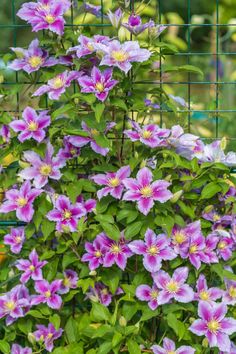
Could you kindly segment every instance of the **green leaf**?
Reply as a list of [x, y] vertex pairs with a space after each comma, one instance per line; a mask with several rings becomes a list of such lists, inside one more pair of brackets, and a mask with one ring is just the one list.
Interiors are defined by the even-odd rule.
[[51, 115], [52, 119], [54, 119], [58, 117], [59, 116], [64, 115], [62, 114], [67, 113], [68, 116], [68, 112], [74, 108], [72, 104], [67, 104], [65, 105], [64, 105], [54, 111]]
[[120, 237], [120, 231], [118, 227], [114, 224], [111, 224], [106, 222], [102, 222], [100, 223], [105, 233], [113, 240], [118, 241]]
[[131, 339], [129, 339], [127, 343], [128, 351], [131, 354], [141, 354], [141, 350], [140, 347], [137, 342]]
[[143, 225], [143, 222], [139, 221], [135, 222], [126, 227], [125, 232], [125, 238], [129, 240], [130, 239], [131, 239], [139, 233]]
[[72, 343], [77, 341], [79, 335], [78, 330], [78, 326], [76, 320], [71, 316], [67, 322], [65, 326], [65, 330], [66, 338], [67, 338], [69, 343]]
[[30, 310], [26, 315], [28, 316], [29, 315], [35, 318], [44, 319], [45, 317], [40, 311], [36, 310]]
[[170, 328], [172, 328], [180, 340], [184, 338], [189, 339], [191, 338], [188, 333], [185, 324], [177, 319], [175, 314], [171, 313], [168, 313], [167, 318], [167, 322]]
[[60, 324], [61, 320], [59, 315], [57, 314], [55, 314], [49, 317], [49, 322], [51, 322], [54, 326], [56, 329], [57, 331], [60, 327]]
[[10, 353], [10, 345], [5, 341], [4, 340], [0, 340], [0, 349], [1, 353], [6, 354]]
[[188, 72], [192, 73], [199, 74], [203, 77], [204, 75], [201, 69], [195, 66], [191, 65], [183, 65], [178, 67], [178, 71], [183, 72]]
[[101, 118], [105, 108], [105, 104], [101, 103], [99, 103], [94, 106], [92, 106], [92, 110], [93, 109], [95, 113], [95, 117], [97, 122], [100, 122]]
[[92, 320], [97, 321], [109, 321], [110, 317], [110, 312], [109, 312], [108, 308], [103, 305], [99, 303], [93, 303], [92, 305], [91, 316]]
[[43, 234], [44, 238], [45, 241], [51, 233], [55, 230], [55, 223], [54, 223], [50, 221], [45, 218], [44, 217], [43, 223], [41, 225], [41, 230]]
[[116, 347], [122, 340], [123, 339], [123, 335], [121, 333], [117, 332], [116, 331], [112, 339], [112, 347]]
[[111, 104], [115, 106], [116, 107], [120, 108], [126, 111], [128, 110], [127, 105], [126, 106], [125, 101], [120, 98], [111, 98], [110, 100]]
[[18, 323], [17, 324], [20, 331], [27, 335], [27, 334], [31, 332], [32, 328], [32, 321], [29, 319], [23, 319], [25, 320], [18, 321]]
[[212, 198], [215, 194], [219, 193], [222, 189], [220, 185], [219, 185], [215, 182], [211, 182], [204, 186], [204, 188], [202, 190], [201, 195], [201, 199], [208, 199]]
[[83, 348], [83, 344], [79, 343], [72, 343], [64, 347], [61, 347], [54, 349], [53, 354], [82, 354], [84, 353]]

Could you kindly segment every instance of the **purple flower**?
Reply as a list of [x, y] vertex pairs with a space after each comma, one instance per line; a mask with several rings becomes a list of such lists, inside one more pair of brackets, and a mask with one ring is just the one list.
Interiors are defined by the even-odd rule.
[[[94, 243], [85, 242], [85, 246], [84, 246], [87, 253], [84, 254], [81, 259], [82, 262], [89, 262], [89, 266], [90, 270], [94, 270], [103, 264], [103, 260], [106, 252], [106, 248], [104, 244], [103, 243], [103, 239], [107, 236], [103, 233], [102, 233], [97, 236], [97, 238], [92, 242]], [[99, 236], [102, 236], [102, 241], [101, 239]]]
[[[154, 108], [155, 109], [160, 109], [160, 105], [156, 103], [154, 103], [150, 100], [152, 99], [144, 99], [145, 106]], [[168, 132], [170, 132], [169, 129]], [[162, 130], [164, 130], [163, 128]]]
[[81, 204], [82, 204], [83, 208], [85, 209], [87, 214], [93, 212], [96, 207], [97, 201], [94, 199], [89, 199], [85, 201], [82, 195], [81, 195], [77, 197], [76, 201]]
[[60, 327], [57, 331], [55, 328], [53, 324], [51, 323], [49, 323], [48, 327], [47, 327], [43, 325], [36, 325], [37, 329], [33, 334], [35, 337], [36, 341], [43, 341], [45, 346], [46, 350], [50, 352], [53, 350], [54, 344], [53, 342], [57, 339], [60, 338], [63, 332], [63, 331]]
[[81, 75], [81, 73], [77, 71], [64, 71], [64, 72], [49, 80], [47, 84], [42, 86], [37, 90], [35, 92], [32, 96], [40, 96], [46, 93], [48, 93], [48, 97], [52, 100], [59, 100], [60, 96], [66, 91], [66, 88], [70, 86], [72, 81], [78, 79]]
[[10, 132], [9, 126], [4, 124], [1, 127], [0, 132], [0, 136], [1, 136], [4, 143], [8, 143], [9, 142], [11, 137]]
[[[109, 151], [109, 148], [104, 148], [99, 145], [96, 141], [96, 137], [98, 137], [103, 132], [99, 132], [97, 129], [93, 129], [89, 128], [85, 122], [82, 122], [81, 124], [83, 131], [87, 133], [89, 135], [87, 136], [70, 136], [68, 140], [73, 145], [77, 147], [82, 147], [90, 143], [90, 145], [93, 151], [104, 156], [106, 156]], [[108, 123], [106, 128], [103, 134], [105, 134], [110, 130], [117, 124], [113, 122], [109, 122], [111, 123]]]
[[198, 236], [201, 232], [201, 226], [199, 222], [200, 221], [196, 221], [187, 225], [186, 227], [182, 228], [176, 225], [173, 227], [171, 237], [171, 244], [177, 254], [183, 254], [183, 253], [188, 251], [189, 241], [191, 237], [198, 237]]
[[5, 195], [6, 200], [0, 207], [0, 213], [8, 213], [12, 211], [16, 211], [16, 215], [19, 220], [27, 222], [31, 221], [34, 213], [33, 204], [34, 200], [43, 192], [39, 189], [31, 189], [31, 185], [29, 181], [25, 181], [20, 188], [20, 190], [14, 189], [8, 190]]
[[76, 56], [79, 58], [89, 55], [97, 51], [94, 45], [96, 43], [105, 43], [109, 41], [111, 39], [110, 38], [106, 36], [96, 35], [94, 37], [90, 38], [83, 35], [80, 35], [78, 38], [79, 45], [74, 47], [69, 48], [67, 52], [68, 53], [76, 51]]
[[170, 183], [164, 180], [159, 180], [152, 182], [153, 178], [152, 173], [148, 168], [144, 167], [137, 174], [137, 179], [132, 178], [128, 178], [123, 181], [123, 183], [128, 190], [123, 196], [123, 200], [132, 201], [138, 201], [138, 210], [146, 216], [154, 205], [154, 201], [158, 201], [162, 203], [166, 202], [173, 196], [171, 192], [167, 189]]
[[211, 302], [217, 300], [222, 297], [223, 293], [224, 292], [220, 289], [218, 288], [208, 288], [205, 276], [202, 274], [200, 274], [199, 278], [198, 278], [196, 286], [197, 290], [197, 292], [195, 295], [195, 300], [200, 301], [204, 301]]
[[229, 352], [231, 345], [230, 340], [228, 336], [236, 332], [236, 320], [230, 317], [225, 318], [227, 311], [227, 306], [221, 302], [220, 304], [216, 303], [210, 304], [206, 302], [200, 302], [198, 308], [198, 314], [200, 319], [195, 320], [188, 330], [199, 336], [206, 335], [210, 347], [216, 347], [223, 351]]
[[221, 351], [220, 350], [219, 354], [236, 354], [236, 346], [232, 341], [231, 344], [230, 351], [229, 352]]
[[145, 125], [141, 128], [139, 124], [133, 121], [130, 121], [131, 125], [134, 130], [125, 130], [124, 133], [131, 141], [136, 142], [134, 141], [139, 141], [145, 145], [146, 145], [152, 148], [155, 148], [159, 146], [166, 146], [166, 139], [169, 135], [170, 134], [170, 130], [161, 128], [157, 125], [151, 124]]
[[162, 25], [154, 25], [153, 27], [149, 27], [149, 33], [151, 36], [151, 37], [155, 39], [159, 37], [164, 30], [168, 28], [168, 26]]
[[205, 240], [205, 244], [206, 246], [204, 250], [204, 262], [208, 264], [215, 263], [219, 263], [218, 258], [215, 252], [219, 239], [218, 237], [213, 234], [211, 234], [207, 236]]
[[20, 9], [17, 13], [17, 16], [26, 21], [32, 26], [32, 31], [36, 32], [47, 29], [59, 35], [62, 35], [64, 31], [64, 27], [65, 21], [63, 17], [64, 13], [68, 8], [68, 1], [60, 1], [42, 0], [38, 0], [37, 3], [31, 2], [24, 3]]
[[[86, 293], [86, 298], [84, 299], [90, 299], [91, 301], [98, 302], [105, 306], [109, 306], [112, 301], [112, 294], [107, 286], [100, 282], [96, 282], [94, 287], [90, 287], [89, 290], [90, 291]], [[120, 288], [119, 287], [116, 291], [115, 295], [118, 295], [123, 293], [123, 290]]]
[[23, 283], [27, 283], [31, 277], [34, 281], [42, 280], [43, 279], [42, 272], [42, 267], [47, 264], [47, 261], [39, 261], [38, 255], [35, 249], [30, 253], [29, 258], [29, 260], [27, 260], [21, 259], [17, 261], [16, 266], [17, 269], [24, 272], [21, 276], [20, 281]]
[[10, 246], [10, 249], [12, 253], [19, 254], [25, 241], [25, 234], [23, 226], [18, 228], [11, 228], [10, 233], [11, 234], [6, 234], [4, 237], [4, 244]]
[[223, 258], [224, 262], [225, 261], [229, 260], [232, 256], [232, 250], [234, 246], [234, 241], [229, 237], [221, 237], [221, 238], [218, 243], [216, 252], [219, 258]]
[[188, 107], [188, 106], [185, 100], [181, 97], [172, 95], [173, 94], [168, 94], [169, 97], [177, 103], [183, 107]]
[[103, 234], [98, 235], [97, 238], [98, 242], [104, 246], [105, 250], [105, 255], [103, 259], [103, 266], [106, 267], [110, 267], [114, 264], [118, 265], [117, 266], [123, 270], [125, 269], [127, 261], [128, 258], [132, 256], [132, 253], [125, 241], [123, 233], [121, 233], [121, 236], [119, 240], [120, 241], [116, 241], [112, 240], [102, 233]]
[[61, 297], [57, 294], [56, 294], [61, 288], [62, 280], [55, 280], [50, 284], [45, 280], [40, 280], [35, 283], [35, 291], [41, 295], [34, 295], [32, 296], [31, 305], [37, 305], [42, 303], [46, 303], [50, 308], [55, 309], [60, 309], [61, 305], [62, 305], [62, 301]]
[[82, 88], [81, 92], [88, 93], [94, 93], [97, 98], [101, 101], [105, 101], [107, 97], [109, 92], [118, 82], [117, 80], [113, 80], [112, 77], [112, 73], [113, 73], [112, 69], [107, 69], [102, 73], [99, 69], [94, 66], [91, 72], [91, 77], [86, 75], [83, 76], [78, 79], [79, 84]]
[[130, 70], [132, 66], [131, 63], [136, 62], [142, 62], [146, 61], [150, 58], [151, 54], [150, 50], [145, 49], [141, 49], [137, 41], [128, 41], [121, 44], [118, 40], [114, 40], [106, 44], [98, 43], [94, 44], [95, 48], [99, 51], [105, 54], [104, 55], [101, 61], [100, 65], [114, 66], [118, 68], [126, 73]]
[[120, 27], [122, 19], [124, 14], [122, 10], [119, 8], [113, 13], [110, 9], [107, 13], [108, 18], [110, 21], [113, 27], [115, 27], [117, 29]]
[[139, 300], [148, 302], [148, 305], [151, 310], [155, 310], [158, 306], [159, 305], [158, 300], [159, 290], [155, 284], [154, 283], [152, 287], [151, 287], [147, 285], [141, 285], [137, 287], [136, 292], [136, 296]]
[[159, 294], [159, 303], [160, 305], [164, 304], [169, 303], [171, 299], [175, 299], [178, 302], [187, 303], [193, 301], [194, 297], [194, 293], [192, 289], [188, 284], [184, 284], [187, 279], [189, 271], [187, 267], [180, 267], [175, 270], [173, 274], [172, 279], [169, 274], [162, 270], [159, 271], [155, 274], [153, 276], [154, 281], [159, 289], [162, 289]]
[[163, 347], [161, 347], [158, 345], [154, 345], [150, 348], [152, 349], [154, 354], [194, 354], [196, 350], [193, 348], [189, 346], [182, 346], [177, 349], [175, 344], [174, 341], [170, 340], [169, 338], [165, 337], [163, 341]]
[[32, 354], [32, 349], [28, 347], [26, 347], [24, 348], [17, 344], [13, 344], [11, 348], [11, 354]]
[[99, 200], [105, 196], [109, 194], [111, 194], [114, 198], [119, 199], [121, 198], [124, 187], [123, 183], [122, 183], [125, 178], [129, 177], [131, 172], [129, 166], [125, 166], [121, 168], [116, 172], [114, 172], [103, 174], [99, 174], [92, 177], [91, 178], [96, 184], [100, 185], [104, 185], [107, 187], [100, 189], [97, 193], [97, 195]]
[[65, 162], [64, 160], [60, 160], [57, 156], [53, 158], [54, 149], [50, 142], [48, 142], [46, 151], [45, 156], [42, 160], [41, 156], [32, 151], [28, 151], [24, 152], [24, 159], [32, 165], [26, 168], [19, 173], [19, 176], [27, 180], [32, 180], [33, 178], [33, 183], [36, 188], [40, 188], [45, 186], [48, 182], [48, 179], [59, 180], [61, 177], [61, 173], [59, 169], [64, 166]]
[[0, 318], [6, 317], [6, 326], [10, 325], [14, 322], [15, 322], [17, 318], [24, 317], [25, 313], [29, 310], [30, 306], [30, 301], [28, 289], [25, 286], [21, 285], [17, 285], [9, 292], [2, 296], [0, 296]]
[[65, 160], [74, 158], [79, 156], [80, 154], [80, 148], [77, 147], [70, 143], [69, 140], [70, 137], [69, 136], [65, 136], [63, 140], [63, 148], [59, 150], [58, 155], [57, 155], [59, 159], [61, 159]]
[[42, 67], [48, 67], [56, 65], [58, 62], [58, 60], [54, 58], [49, 56], [47, 51], [39, 47], [39, 41], [38, 39], [34, 39], [29, 46], [28, 50], [26, 50], [22, 48], [11, 48], [16, 54], [18, 58], [14, 60], [7, 66], [11, 69], [17, 71], [21, 70], [25, 71], [29, 74], [35, 71], [37, 71]]
[[135, 14], [131, 14], [128, 19], [128, 23], [122, 23], [123, 28], [124, 27], [130, 32], [135, 35], [137, 35], [141, 33], [147, 29], [155, 26], [155, 24], [153, 20], [151, 20], [143, 25], [141, 17]]
[[64, 278], [61, 284], [61, 286], [58, 292], [60, 294], [64, 294], [68, 293], [70, 289], [75, 289], [77, 288], [78, 276], [76, 272], [70, 269], [68, 269], [63, 272]]
[[50, 116], [46, 114], [49, 111], [41, 111], [38, 116], [36, 111], [32, 108], [30, 107], [26, 107], [23, 112], [22, 114], [23, 120], [16, 120], [12, 121], [9, 125], [15, 132], [21, 132], [18, 137], [19, 142], [25, 142], [23, 141], [28, 140], [31, 138], [35, 139], [37, 142], [41, 142], [45, 137], [46, 134], [44, 129], [50, 125]]
[[70, 230], [71, 232], [75, 232], [77, 228], [78, 221], [81, 217], [86, 215], [86, 211], [82, 205], [82, 204], [78, 203], [74, 204], [75, 205], [71, 204], [69, 198], [63, 195], [61, 195], [56, 199], [55, 204], [55, 209], [52, 210], [48, 212], [47, 217], [50, 221], [54, 221], [57, 223], [56, 226], [56, 230], [62, 232], [66, 230]]
[[236, 153], [232, 152], [228, 152], [226, 155], [222, 147], [222, 141], [218, 140], [207, 145], [204, 145], [202, 150], [196, 153], [195, 155], [200, 161], [201, 162], [220, 162], [226, 165], [227, 166], [232, 167], [236, 165]]
[[223, 295], [222, 300], [223, 303], [229, 305], [235, 305], [236, 303], [236, 281], [225, 279], [225, 282], [226, 290]]
[[100, 17], [101, 15], [101, 6], [99, 5], [95, 5], [91, 4], [88, 2], [84, 2], [82, 6], [81, 5], [81, 9], [82, 9], [86, 12], [92, 14], [97, 17]]
[[174, 252], [170, 247], [170, 242], [167, 238], [165, 234], [156, 235], [151, 229], [147, 229], [145, 236], [145, 242], [140, 240], [132, 241], [128, 246], [134, 254], [144, 255], [143, 262], [145, 268], [150, 272], [157, 272], [161, 268], [162, 264], [162, 260], [172, 260], [177, 256]]

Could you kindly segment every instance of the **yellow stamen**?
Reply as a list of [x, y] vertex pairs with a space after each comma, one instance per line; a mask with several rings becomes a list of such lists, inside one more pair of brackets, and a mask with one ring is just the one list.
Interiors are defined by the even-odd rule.
[[142, 136], [144, 139], [148, 139], [152, 136], [152, 132], [147, 130], [145, 130], [142, 132]]
[[152, 291], [150, 294], [150, 295], [152, 299], [156, 299], [158, 295], [158, 292], [156, 291]]
[[230, 297], [235, 298], [236, 298], [236, 287], [232, 286], [231, 286], [229, 290], [229, 293]]
[[51, 292], [49, 290], [45, 292], [45, 296], [46, 298], [50, 298], [51, 294]]
[[94, 49], [94, 47], [92, 43], [87, 43], [86, 47], [91, 51], [95, 50]]
[[14, 301], [9, 301], [5, 303], [5, 307], [9, 310], [11, 311], [15, 309], [15, 305], [16, 306]]
[[66, 277], [63, 281], [64, 286], [69, 287], [71, 283], [70, 278]]
[[22, 240], [20, 236], [17, 236], [15, 239], [16, 243], [19, 243], [17, 244], [21, 243]]
[[105, 88], [103, 84], [101, 82], [97, 82], [99, 83], [96, 83], [95, 87], [99, 92], [103, 92]]
[[118, 51], [113, 51], [111, 55], [113, 59], [119, 62], [123, 62], [127, 60], [129, 56], [128, 53], [127, 53], [122, 50]]
[[177, 244], [179, 244], [183, 243], [186, 239], [186, 237], [184, 233], [180, 232], [176, 232], [173, 237]]
[[30, 265], [29, 268], [30, 271], [34, 271], [35, 269], [36, 268], [32, 265]]
[[70, 219], [72, 215], [72, 214], [69, 210], [65, 210], [63, 213], [63, 218], [66, 219]]
[[196, 252], [198, 248], [197, 249], [197, 245], [192, 245], [189, 250], [189, 253], [192, 254]]
[[40, 169], [40, 174], [44, 176], [49, 176], [51, 174], [52, 170], [52, 169], [51, 165], [47, 164], [45, 164], [41, 166]]
[[214, 333], [216, 333], [220, 327], [219, 321], [218, 323], [216, 320], [210, 320], [212, 321], [208, 322], [207, 326], [210, 331]]
[[218, 248], [221, 249], [225, 249], [226, 247], [226, 242], [224, 241], [220, 241], [218, 245]]
[[32, 121], [28, 124], [28, 130], [31, 131], [36, 131], [38, 128], [38, 124], [36, 122]]
[[45, 16], [45, 19], [48, 24], [52, 24], [55, 20], [55, 17], [49, 14]]
[[24, 207], [27, 203], [28, 202], [26, 198], [20, 197], [16, 200], [18, 206], [20, 207]]
[[176, 351], [168, 351], [167, 354], [176, 354]]
[[94, 136], [98, 136], [99, 135], [99, 131], [96, 129], [91, 129], [91, 135]]
[[39, 66], [40, 65], [42, 65], [43, 61], [43, 59], [39, 56], [33, 56], [31, 57], [30, 57], [28, 61], [31, 67], [35, 68]]
[[151, 187], [150, 186], [146, 186], [142, 188], [141, 189], [140, 191], [141, 193], [144, 198], [148, 198], [151, 197], [153, 192]]
[[120, 180], [116, 177], [112, 178], [109, 180], [109, 186], [114, 187], [115, 187], [119, 186], [120, 182]]
[[50, 339], [54, 336], [53, 335], [52, 333], [48, 333], [47, 338]]
[[108, 294], [108, 290], [105, 288], [101, 290], [101, 292], [103, 295], [107, 295]]
[[114, 246], [113, 244], [111, 248], [112, 252], [113, 253], [117, 254], [120, 253], [120, 247], [116, 244], [114, 244]]
[[71, 148], [70, 151], [71, 155], [75, 155], [77, 152], [78, 151], [74, 148]]
[[220, 220], [220, 216], [218, 214], [214, 214], [213, 219], [214, 223], [215, 222]]
[[53, 83], [53, 88], [55, 89], [59, 89], [63, 87], [64, 85], [64, 81], [60, 78], [62, 77], [57, 76], [59, 77], [54, 78]]
[[102, 256], [102, 253], [98, 250], [93, 254], [96, 255], [94, 256], [98, 258]]
[[176, 282], [173, 280], [171, 280], [166, 286], [167, 290], [171, 293], [176, 293], [178, 291], [179, 287], [177, 283], [178, 282]]
[[157, 255], [159, 252], [159, 250], [157, 246], [154, 245], [149, 248], [148, 249], [148, 253], [151, 255]]
[[207, 291], [201, 291], [199, 295], [199, 296], [201, 300], [205, 300], [205, 301], [209, 300], [209, 295]]

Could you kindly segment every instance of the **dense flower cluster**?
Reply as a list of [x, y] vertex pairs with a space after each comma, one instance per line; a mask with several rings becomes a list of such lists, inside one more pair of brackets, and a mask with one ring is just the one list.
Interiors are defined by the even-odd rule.
[[[34, 98], [45, 96], [50, 107], [45, 109], [40, 98], [38, 109], [28, 104], [20, 116], [1, 126], [1, 147], [6, 150], [10, 147], [17, 157], [13, 175], [4, 164], [2, 169], [4, 194], [0, 207], [0, 213], [17, 218], [17, 226], [4, 233], [3, 244], [10, 249], [3, 276], [3, 287], [0, 297], [0, 318], [13, 329], [11, 354], [26, 354], [52, 352], [56, 343], [60, 352], [95, 353], [94, 348], [99, 348], [97, 353], [150, 352], [157, 354], [201, 354], [207, 348], [216, 348], [218, 353], [234, 354], [236, 350], [233, 341], [236, 331], [236, 321], [233, 307], [236, 303], [235, 253], [236, 249], [236, 194], [235, 179], [228, 168], [236, 165], [236, 152], [225, 153], [225, 140], [205, 144], [198, 136], [186, 132], [178, 125], [168, 128], [160, 126], [143, 111], [160, 108], [160, 102], [153, 102], [152, 97], [143, 97], [141, 104], [142, 121], [134, 114], [136, 89], [126, 80], [134, 71], [142, 74], [143, 67], [156, 60], [157, 51], [143, 48], [137, 38], [146, 31], [153, 43], [166, 28], [150, 20], [145, 22], [134, 11], [127, 16], [123, 9], [109, 10], [106, 17], [116, 32], [121, 28], [135, 36], [135, 40], [120, 41], [118, 36], [107, 36], [86, 32], [86, 36], [71, 29], [57, 56], [53, 50], [62, 42], [66, 15], [72, 5], [70, 0], [39, 0], [22, 4], [17, 16], [31, 24], [33, 33], [45, 29], [49, 39], [59, 36], [59, 40], [45, 48], [34, 38], [28, 49], [12, 48], [17, 57], [9, 63], [9, 68], [16, 71], [23, 70], [32, 80], [32, 73], [42, 74], [44, 84], [32, 93]], [[99, 6], [84, 2], [78, 11], [100, 17], [103, 9]], [[78, 35], [78, 45], [69, 47], [70, 39]], [[170, 99], [184, 106], [182, 98], [171, 95]], [[28, 340], [22, 341], [22, 335], [28, 333]], [[27, 315], [26, 325], [20, 321]], [[148, 339], [150, 328], [154, 334]]]

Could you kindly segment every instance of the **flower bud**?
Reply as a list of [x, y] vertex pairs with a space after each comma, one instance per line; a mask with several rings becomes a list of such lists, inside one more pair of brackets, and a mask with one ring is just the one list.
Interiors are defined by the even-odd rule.
[[124, 27], [120, 27], [118, 33], [118, 38], [121, 42], [126, 40], [127, 38], [127, 34], [129, 33]]
[[225, 149], [227, 145], [227, 141], [226, 137], [223, 137], [221, 140], [220, 146], [222, 150], [226, 150]]
[[208, 339], [206, 338], [204, 338], [202, 342], [202, 346], [205, 348], [207, 348], [209, 345]]
[[62, 233], [58, 231], [57, 232], [56, 230], [55, 235], [57, 238], [61, 237]]
[[79, 98], [75, 97], [77, 98], [74, 98], [74, 102], [76, 105], [79, 104]]
[[98, 273], [94, 270], [92, 271], [90, 271], [89, 274], [91, 276], [96, 276], [97, 274]]
[[28, 340], [31, 344], [35, 344], [36, 341], [35, 338], [34, 334], [31, 332], [29, 332], [28, 335]]
[[0, 83], [1, 85], [4, 81], [4, 76], [2, 75], [0, 75]]
[[183, 193], [183, 190], [181, 190], [173, 194], [173, 197], [169, 200], [173, 203], [175, 203], [179, 200]]
[[141, 169], [145, 167], [146, 167], [146, 160], [143, 160], [140, 165], [140, 167]]
[[121, 327], [125, 327], [127, 324], [127, 322], [124, 316], [121, 316], [119, 319], [119, 324]]
[[20, 160], [19, 161], [19, 166], [24, 169], [25, 168], [29, 167], [30, 165], [30, 164], [24, 161]]
[[191, 317], [189, 319], [190, 324], [192, 324], [195, 320], [195, 318]]
[[172, 176], [171, 175], [167, 175], [165, 178], [165, 181], [171, 182]]
[[214, 209], [213, 205], [208, 205], [210, 206], [207, 206], [204, 210], [205, 213], [209, 213], [210, 212]]

